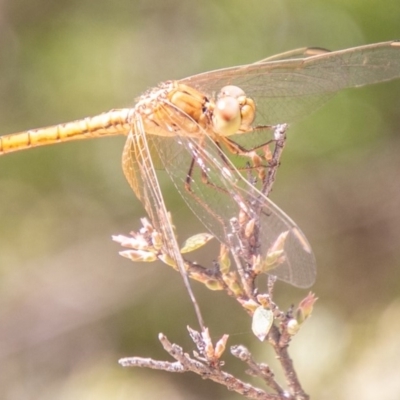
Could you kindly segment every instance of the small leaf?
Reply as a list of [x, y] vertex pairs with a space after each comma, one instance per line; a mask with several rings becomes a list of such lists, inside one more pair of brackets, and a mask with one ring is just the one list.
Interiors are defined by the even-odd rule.
[[208, 233], [200, 233], [189, 238], [185, 241], [180, 251], [181, 251], [182, 254], [194, 251], [203, 246], [214, 237], [212, 235]]
[[158, 256], [158, 257], [162, 262], [175, 269], [176, 270], [178, 270], [178, 268], [175, 261], [167, 254], [164, 253]]
[[218, 260], [221, 274], [226, 274], [229, 272], [230, 266], [229, 250], [227, 246], [223, 244], [222, 244], [220, 248], [220, 252]]
[[221, 290], [225, 289], [224, 288], [224, 286], [218, 280], [210, 279], [209, 279], [204, 282], [207, 288], [214, 291]]
[[264, 341], [273, 323], [273, 315], [272, 311], [261, 306], [259, 306], [255, 311], [253, 315], [252, 324], [252, 330], [255, 335], [260, 341]]

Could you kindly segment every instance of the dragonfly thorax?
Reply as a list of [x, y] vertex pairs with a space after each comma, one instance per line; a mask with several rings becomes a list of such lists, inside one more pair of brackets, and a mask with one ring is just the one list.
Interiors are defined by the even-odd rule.
[[181, 135], [185, 136], [198, 137], [202, 135], [204, 131], [209, 129], [210, 123], [210, 119], [208, 111], [208, 100], [206, 96], [197, 90], [176, 81], [170, 81], [162, 84], [158, 87], [146, 93], [137, 103], [136, 110], [142, 117], [145, 130], [147, 134], [161, 136], [177, 136]]
[[201, 137], [206, 131], [211, 137], [228, 136], [239, 133], [252, 131], [252, 123], [255, 117], [255, 102], [246, 96], [243, 90], [235, 86], [224, 86], [215, 100], [198, 90], [188, 85], [175, 81], [170, 81], [162, 84], [158, 87], [149, 91], [139, 99], [135, 110], [142, 116], [145, 130], [147, 134], [161, 136], [172, 136], [181, 135], [195, 137]]

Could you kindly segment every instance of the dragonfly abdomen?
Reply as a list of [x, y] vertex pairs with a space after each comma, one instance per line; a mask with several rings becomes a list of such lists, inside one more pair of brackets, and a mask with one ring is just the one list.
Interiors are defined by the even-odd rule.
[[48, 145], [66, 141], [95, 138], [120, 134], [128, 134], [131, 128], [130, 120], [133, 109], [117, 109], [93, 117], [89, 117], [71, 122], [38, 129], [30, 130], [0, 137], [0, 155], [11, 152], [39, 146]]

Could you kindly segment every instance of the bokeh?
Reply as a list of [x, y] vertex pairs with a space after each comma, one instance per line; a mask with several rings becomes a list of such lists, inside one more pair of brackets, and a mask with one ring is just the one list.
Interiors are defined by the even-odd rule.
[[[206, 398], [239, 399], [237, 395], [192, 374], [174, 375], [153, 371], [120, 368], [118, 358], [131, 355], [168, 359], [156, 338], [159, 332], [192, 350], [185, 326], [197, 327], [193, 311], [178, 273], [160, 263], [134, 264], [118, 255], [119, 246], [111, 241], [111, 234], [126, 234], [137, 227], [145, 212], [124, 179], [120, 163], [124, 137], [68, 143], [0, 157], [0, 398], [8, 400], [57, 399], [202, 399]], [[191, 2], [180, 0], [98, 1], [82, 0], [4, 0], [0, 2], [0, 134], [64, 122], [118, 108], [130, 107], [141, 93], [160, 82], [223, 67], [249, 63], [296, 47], [319, 46], [335, 50], [400, 38], [400, 3], [392, 0], [375, 1], [233, 0]], [[360, 89], [343, 91], [319, 111], [292, 125], [272, 199], [298, 223], [314, 248], [318, 263], [318, 279], [313, 289], [319, 298], [312, 318], [294, 340], [290, 349], [306, 391], [317, 399], [400, 399], [400, 342], [399, 338], [400, 292], [400, 80]], [[193, 285], [212, 335], [231, 334], [229, 344], [244, 343], [252, 348], [260, 361], [269, 362], [273, 355], [250, 334], [250, 321], [234, 301], [197, 284]], [[160, 181], [181, 240], [204, 229], [182, 202], [167, 177], [160, 173]], [[307, 293], [279, 283], [276, 295], [282, 308], [300, 300]], [[194, 256], [200, 263], [211, 263], [219, 248], [216, 242]], [[245, 367], [226, 356], [231, 372], [242, 374]]]

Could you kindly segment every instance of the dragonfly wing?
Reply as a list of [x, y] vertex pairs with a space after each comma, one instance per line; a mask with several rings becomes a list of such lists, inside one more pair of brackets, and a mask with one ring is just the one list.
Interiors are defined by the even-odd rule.
[[[152, 136], [148, 139], [158, 151], [160, 159], [181, 195], [195, 214], [211, 233], [223, 243], [230, 245], [229, 235], [232, 233], [231, 218], [238, 218], [240, 212], [246, 209], [250, 215], [254, 204], [264, 204], [258, 216], [260, 221], [260, 254], [265, 256], [281, 234], [287, 232], [288, 236], [285, 243], [285, 261], [270, 273], [297, 287], [308, 287], [314, 282], [316, 271], [315, 259], [306, 238], [294, 222], [281, 210], [247, 181], [235, 167], [225, 157], [221, 156], [221, 150], [209, 136], [203, 131], [203, 135], [198, 138], [183, 135], [175, 137], [166, 137]], [[170, 120], [163, 122], [173, 128], [182, 118], [182, 114], [175, 119], [172, 112], [166, 112]], [[177, 109], [175, 113], [182, 113]]]
[[274, 125], [280, 123], [289, 123], [304, 116], [318, 108], [338, 91], [346, 88], [355, 87], [376, 83], [400, 77], [400, 42], [386, 42], [332, 52], [322, 52], [316, 55], [299, 58], [294, 51], [293, 59], [267, 59], [252, 64], [213, 71], [189, 77], [180, 81], [212, 96], [216, 94], [226, 85], [235, 85], [243, 89], [245, 93], [256, 101], [257, 109], [256, 125]]
[[[150, 219], [153, 226], [160, 235], [163, 243], [162, 253], [163, 261], [167, 261], [179, 271], [194, 307], [201, 329], [204, 329], [204, 324], [198, 304], [191, 288], [184, 260], [177, 242], [173, 226], [168, 214], [155, 171], [150, 152], [151, 147], [148, 142], [143, 123], [142, 116], [137, 112], [132, 115], [132, 130], [128, 136], [128, 139], [123, 152], [123, 170], [128, 181], [135, 193], [142, 202]], [[168, 256], [167, 260], [164, 255]]]
[[259, 64], [274, 61], [280, 61], [301, 58], [306, 58], [326, 53], [330, 53], [330, 51], [326, 49], [315, 47], [307, 47], [303, 48], [296, 49], [275, 55], [266, 58], [255, 63]]
[[142, 203], [154, 227], [158, 232], [162, 233], [168, 246], [173, 246], [169, 255], [173, 257], [176, 252], [181, 256], [170, 221], [168, 217], [163, 198], [156, 174], [152, 158], [151, 150], [158, 156], [152, 146], [148, 143], [140, 114], [135, 113], [132, 119], [132, 130], [128, 135], [126, 143], [124, 147], [122, 159], [122, 166], [124, 174], [129, 184], [137, 197]]
[[136, 126], [133, 124], [133, 130], [128, 134], [126, 143], [125, 144], [122, 157], [122, 166], [124, 174], [129, 184], [137, 197], [142, 203], [146, 211], [156, 230], [159, 230], [159, 226], [155, 203], [149, 184], [144, 180], [153, 178], [149, 176], [146, 164], [149, 156], [146, 153], [146, 139], [145, 135], [136, 133], [141, 129], [136, 121]]

